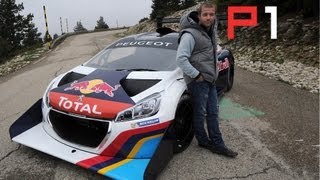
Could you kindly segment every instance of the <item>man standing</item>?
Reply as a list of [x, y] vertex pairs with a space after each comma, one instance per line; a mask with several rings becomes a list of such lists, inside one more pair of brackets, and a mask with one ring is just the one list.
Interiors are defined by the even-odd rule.
[[[193, 121], [195, 132], [195, 136], [200, 147], [208, 149], [212, 152], [224, 155], [230, 157], [235, 157], [239, 154], [226, 147], [219, 129], [218, 114], [219, 113], [217, 92], [215, 84], [218, 74], [216, 55], [216, 23], [215, 19], [216, 5], [206, 2], [201, 4], [197, 11], [190, 12], [183, 16], [180, 21], [181, 29], [179, 40], [179, 45], [177, 53], [177, 63], [184, 73], [184, 78], [191, 96], [193, 107]], [[204, 127], [204, 121], [206, 119], [209, 137]]]

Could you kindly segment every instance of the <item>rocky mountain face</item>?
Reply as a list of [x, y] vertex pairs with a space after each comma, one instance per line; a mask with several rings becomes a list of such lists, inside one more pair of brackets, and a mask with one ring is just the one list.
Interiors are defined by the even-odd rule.
[[[237, 27], [235, 33], [235, 40], [227, 40], [227, 30], [226, 23], [220, 23], [219, 28], [219, 35], [224, 47], [231, 49], [235, 57], [237, 66], [245, 69], [265, 75], [271, 78], [279, 80], [290, 84], [295, 87], [305, 89], [313, 93], [319, 93], [319, 19], [305, 19], [301, 16], [297, 15], [287, 15], [278, 18], [277, 39], [274, 40], [270, 38], [270, 22], [265, 21], [260, 23], [255, 27]], [[143, 32], [150, 32], [156, 30], [156, 22], [149, 21], [145, 21], [130, 28], [125, 34], [133, 34]], [[177, 12], [165, 18], [179, 18], [185, 13], [192, 10], [196, 10], [197, 5], [188, 9]], [[173, 23], [171, 24], [164, 24], [163, 26], [179, 31], [179, 23]]]
[[[270, 37], [270, 23], [261, 23], [256, 27], [244, 27], [237, 29], [235, 40], [229, 41], [225, 38], [221, 41], [226, 42], [225, 46], [230, 47], [233, 51], [237, 60], [237, 64], [238, 66], [267, 76], [291, 84], [295, 87], [302, 88], [314, 93], [319, 93], [319, 20], [308, 20], [304, 19], [300, 16], [286, 16], [278, 19], [277, 39], [273, 40]], [[222, 29], [219, 37], [226, 37], [226, 29]]]
[[[255, 27], [243, 27], [238, 29], [236, 33], [238, 36], [232, 41], [227, 41], [227, 45], [237, 49], [237, 53], [246, 54], [251, 61], [271, 61], [281, 63], [288, 61], [297, 61], [309, 66], [318, 67], [319, 65], [319, 20], [309, 22], [305, 21], [301, 16], [293, 16], [289, 18], [285, 17], [279, 18], [277, 33], [278, 37], [275, 41], [270, 38], [270, 22], [261, 23]], [[221, 32], [221, 37], [226, 37], [226, 26]]]

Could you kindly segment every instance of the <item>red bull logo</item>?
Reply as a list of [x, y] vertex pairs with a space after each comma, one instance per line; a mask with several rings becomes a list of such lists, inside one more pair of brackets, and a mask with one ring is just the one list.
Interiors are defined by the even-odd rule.
[[121, 86], [119, 85], [115, 85], [115, 87], [110, 86], [108, 83], [105, 82], [103, 83], [95, 85], [93, 88], [90, 89], [92, 90], [96, 93], [104, 92], [106, 94], [111, 97], [113, 97], [114, 96], [113, 91], [115, 91]]
[[77, 82], [79, 81], [74, 81], [71, 85], [71, 86], [65, 89], [65, 91], [70, 90], [77, 90], [86, 89], [89, 85], [89, 81]]
[[71, 84], [70, 87], [65, 88], [64, 91], [73, 90], [79, 91], [83, 94], [97, 93], [101, 93], [102, 92], [107, 95], [111, 97], [115, 96], [114, 95], [114, 91], [115, 91], [121, 86], [118, 84], [113, 87], [109, 84], [100, 79], [93, 79], [95, 80], [86, 81], [82, 81], [80, 82], [76, 81]]

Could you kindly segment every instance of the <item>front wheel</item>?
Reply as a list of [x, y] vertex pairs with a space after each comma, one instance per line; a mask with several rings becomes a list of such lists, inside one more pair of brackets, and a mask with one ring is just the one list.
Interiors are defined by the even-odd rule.
[[173, 149], [174, 154], [175, 153], [179, 153], [185, 150], [190, 144], [192, 140], [194, 135], [194, 131], [192, 117], [193, 111], [192, 113], [192, 108], [191, 99], [189, 95], [185, 94], [180, 98], [177, 108], [173, 126], [175, 134], [175, 141]]

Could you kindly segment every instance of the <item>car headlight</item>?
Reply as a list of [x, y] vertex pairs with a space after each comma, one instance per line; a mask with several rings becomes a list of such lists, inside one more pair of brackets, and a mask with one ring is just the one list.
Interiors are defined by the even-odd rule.
[[117, 118], [116, 116], [115, 122], [120, 122], [125, 121], [136, 120], [134, 119], [149, 117], [157, 113], [159, 110], [160, 105], [161, 97], [160, 93], [156, 93], [147, 97], [140, 101], [134, 106], [118, 113]]

